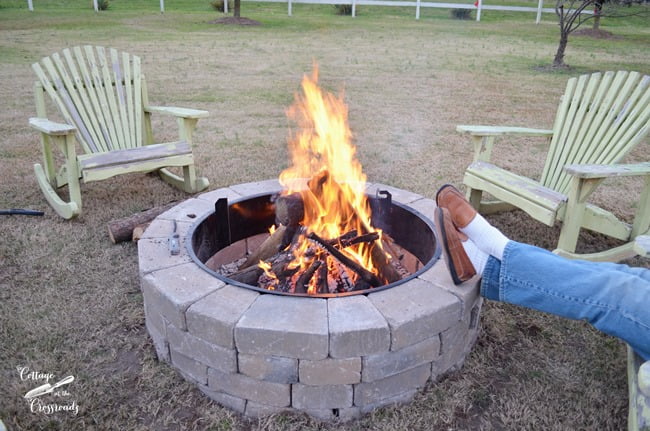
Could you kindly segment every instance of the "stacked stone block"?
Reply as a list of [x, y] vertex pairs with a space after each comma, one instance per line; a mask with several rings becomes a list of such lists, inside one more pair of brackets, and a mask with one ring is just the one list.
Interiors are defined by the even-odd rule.
[[[214, 203], [219, 197], [240, 198], [250, 194], [271, 193], [281, 190], [278, 181], [243, 184], [210, 192], [184, 202], [158, 217], [139, 242], [140, 275], [145, 307], [146, 325], [160, 360], [168, 362], [203, 392], [218, 403], [250, 417], [258, 417], [285, 411], [300, 411], [323, 420], [350, 420], [379, 407], [409, 401], [426, 383], [460, 367], [476, 339], [481, 302], [476, 281], [454, 287], [441, 261], [416, 278], [398, 286], [370, 294], [333, 298], [290, 297], [265, 294], [227, 284], [204, 271], [191, 260], [185, 245], [187, 232], [191, 223], [212, 211]], [[413, 193], [375, 184], [368, 189], [388, 189], [396, 201], [422, 209], [432, 208], [433, 202]], [[175, 220], [183, 245], [180, 256], [169, 256], [166, 240]]]

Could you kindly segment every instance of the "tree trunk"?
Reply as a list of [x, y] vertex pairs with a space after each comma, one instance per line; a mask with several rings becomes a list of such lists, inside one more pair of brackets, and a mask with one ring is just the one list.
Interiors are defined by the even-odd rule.
[[568, 41], [568, 35], [562, 27], [561, 30], [561, 36], [558, 48], [556, 52], [555, 57], [553, 63], [553, 67], [565, 67], [564, 59], [565, 51]]
[[233, 16], [239, 18], [240, 16], [240, 0], [235, 0], [234, 3], [234, 5]]
[[602, 12], [602, 4], [598, 3], [595, 5], [594, 12], [594, 16], [593, 27], [592, 27], [595, 31], [599, 30], [600, 21]]

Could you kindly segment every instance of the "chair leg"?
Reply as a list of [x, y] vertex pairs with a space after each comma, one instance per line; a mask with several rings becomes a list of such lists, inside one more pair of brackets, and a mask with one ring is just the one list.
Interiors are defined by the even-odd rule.
[[64, 202], [52, 187], [48, 180], [45, 172], [40, 164], [35, 164], [34, 169], [38, 183], [46, 199], [58, 215], [66, 219], [69, 219], [78, 216], [81, 212], [79, 207], [76, 202]]
[[475, 210], [480, 211], [482, 195], [482, 190], [472, 189], [474, 188], [468, 188], [467, 195], [467, 199], [473, 207]]
[[174, 174], [164, 167], [158, 171], [161, 179], [173, 186], [178, 188], [188, 193], [195, 193], [206, 189], [209, 185], [209, 181], [204, 177], [196, 177], [194, 165], [188, 165], [183, 167], [183, 177]]
[[573, 177], [568, 195], [566, 206], [566, 211], [564, 217], [556, 251], [561, 250], [571, 253], [575, 253], [578, 238], [580, 230], [583, 224], [587, 200], [598, 184], [602, 182], [602, 178], [593, 179]]

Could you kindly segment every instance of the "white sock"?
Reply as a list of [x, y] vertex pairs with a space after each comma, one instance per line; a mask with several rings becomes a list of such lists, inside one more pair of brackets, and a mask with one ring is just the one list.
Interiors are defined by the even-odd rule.
[[478, 213], [469, 224], [460, 230], [469, 237], [474, 244], [483, 252], [493, 256], [502, 261], [505, 247], [509, 240], [503, 233], [493, 226], [483, 217]]
[[461, 243], [467, 255], [475, 269], [477, 274], [477, 275], [481, 276], [484, 271], [489, 255], [478, 248], [472, 240], [469, 239]]

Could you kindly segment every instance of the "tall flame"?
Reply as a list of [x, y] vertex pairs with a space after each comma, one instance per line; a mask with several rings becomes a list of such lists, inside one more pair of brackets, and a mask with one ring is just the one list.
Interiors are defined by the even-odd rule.
[[[356, 230], [360, 233], [370, 231], [370, 207], [364, 191], [366, 179], [360, 163], [356, 158], [356, 149], [352, 142], [352, 134], [348, 124], [348, 110], [342, 95], [337, 97], [330, 93], [325, 93], [317, 86], [318, 72], [316, 66], [312, 76], [305, 75], [302, 81], [302, 94], [296, 95], [295, 103], [288, 109], [287, 114], [289, 118], [296, 121], [300, 129], [296, 135], [289, 142], [289, 148], [292, 165], [280, 174], [280, 180], [287, 194], [299, 192], [304, 202], [305, 214], [302, 222], [309, 232], [313, 232], [323, 238], [334, 239], [352, 230]], [[372, 264], [370, 248], [366, 243], [346, 248], [342, 251], [371, 272], [377, 273]], [[310, 244], [304, 240], [301, 250], [297, 251], [296, 265], [300, 265], [303, 270], [310, 265], [310, 258], [304, 254]], [[314, 286], [309, 286], [309, 293], [313, 293]], [[305, 180], [309, 181], [305, 189]]]

